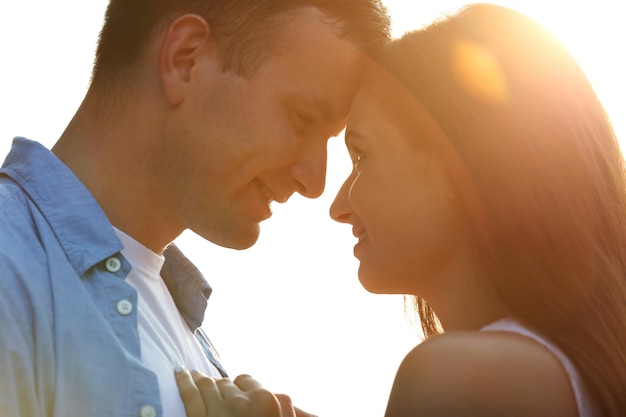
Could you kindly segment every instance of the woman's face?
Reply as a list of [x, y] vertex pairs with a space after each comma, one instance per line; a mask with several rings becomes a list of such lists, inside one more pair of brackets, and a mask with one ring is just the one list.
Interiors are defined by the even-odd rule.
[[[441, 160], [427, 143], [447, 140], [428, 112], [405, 92], [398, 92], [395, 97], [403, 96], [403, 100], [394, 100], [394, 104], [385, 102], [381, 96], [366, 87], [357, 94], [350, 111], [345, 139], [353, 164], [353, 170], [338, 193], [330, 211], [332, 218], [339, 222], [351, 224], [358, 240], [353, 253], [360, 260], [359, 277], [363, 287], [374, 293], [397, 293], [421, 295], [429, 288], [424, 286], [442, 276], [459, 253], [461, 244], [460, 222], [455, 206], [455, 196]], [[393, 106], [398, 108], [397, 112], [392, 111]]]

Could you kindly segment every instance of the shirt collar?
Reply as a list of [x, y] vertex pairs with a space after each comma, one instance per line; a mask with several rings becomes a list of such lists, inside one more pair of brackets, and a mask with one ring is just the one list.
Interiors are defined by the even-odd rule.
[[161, 273], [161, 277], [167, 286], [177, 307], [192, 331], [195, 331], [202, 323], [207, 305], [207, 301], [212, 293], [212, 289], [201, 273], [193, 263], [187, 258], [183, 254], [178, 247], [173, 244], [164, 251], [165, 261]]
[[[122, 246], [105, 214], [89, 191], [67, 166], [62, 163], [51, 151], [35, 141], [19, 137], [14, 139], [12, 147], [0, 171], [11, 178], [22, 187], [45, 217], [67, 255], [69, 262], [79, 276], [83, 276], [88, 269], [122, 250]], [[177, 306], [193, 332], [202, 324], [208, 298], [213, 291], [198, 269], [182, 253], [175, 245], [171, 245], [164, 253], [165, 261], [161, 274], [164, 281], [168, 287]]]
[[80, 277], [97, 263], [120, 251], [122, 247], [113, 230], [106, 216], [91, 194], [75, 175], [49, 150], [42, 145], [34, 141], [19, 137], [14, 139], [12, 147], [2, 167], [2, 173], [10, 177], [21, 186], [45, 217], [67, 255], [69, 261]]

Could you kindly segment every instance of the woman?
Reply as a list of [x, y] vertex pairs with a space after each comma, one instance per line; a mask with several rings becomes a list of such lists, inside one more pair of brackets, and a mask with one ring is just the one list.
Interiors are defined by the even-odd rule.
[[330, 209], [334, 220], [350, 224], [356, 237], [355, 256], [360, 260], [359, 280], [370, 292], [406, 294], [414, 299], [426, 340], [409, 353], [399, 368], [385, 416], [626, 416], [626, 183], [622, 155], [607, 116], [582, 70], [558, 41], [535, 22], [511, 9], [480, 3], [393, 42], [377, 61], [351, 107], [345, 140], [355, 166]]

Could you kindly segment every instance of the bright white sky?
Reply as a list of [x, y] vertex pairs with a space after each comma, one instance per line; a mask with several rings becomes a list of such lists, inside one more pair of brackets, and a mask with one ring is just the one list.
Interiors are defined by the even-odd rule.
[[[382, 417], [396, 368], [406, 352], [419, 341], [404, 318], [402, 297], [373, 295], [362, 289], [356, 276], [357, 262], [352, 256], [353, 239], [349, 227], [332, 222], [328, 216], [328, 208], [341, 183], [351, 169], [341, 136], [330, 143], [327, 191], [317, 200], [293, 198], [288, 204], [274, 207], [274, 217], [263, 224], [260, 241], [252, 249], [240, 252], [218, 248], [190, 234], [184, 234], [176, 241], [199, 267], [215, 289], [210, 301], [205, 326], [231, 374], [250, 373], [271, 389], [290, 394], [297, 405], [322, 417]], [[86, 90], [97, 36], [107, 0], [21, 0], [0, 2], [0, 160], [7, 153], [13, 136], [27, 136], [51, 147], [77, 108]], [[606, 107], [620, 137], [626, 139], [626, 64], [622, 54], [626, 30], [618, 1], [504, 0], [495, 2], [514, 7], [535, 17], [561, 38], [583, 66]], [[437, 15], [466, 3], [461, 0], [416, 1], [412, 0], [382, 0], [388, 5], [394, 21], [396, 35], [429, 21]]]

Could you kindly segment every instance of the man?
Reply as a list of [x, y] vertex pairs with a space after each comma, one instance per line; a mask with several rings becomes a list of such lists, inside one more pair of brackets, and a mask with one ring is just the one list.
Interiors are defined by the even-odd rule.
[[271, 201], [285, 202], [295, 192], [314, 199], [324, 188], [327, 139], [341, 130], [359, 79], [361, 51], [379, 46], [388, 38], [388, 17], [378, 0], [201, 0], [173, 1], [110, 0], [99, 41], [91, 86], [79, 110], [51, 152], [35, 142], [17, 137], [0, 173], [0, 289], [4, 295], [0, 310], [0, 416], [182, 416], [185, 412], [174, 380], [174, 369], [183, 366], [217, 377], [225, 374], [200, 326], [210, 289], [199, 273], [171, 242], [186, 228], [219, 245], [242, 250], [254, 244], [259, 235], [259, 223], [269, 217]]

